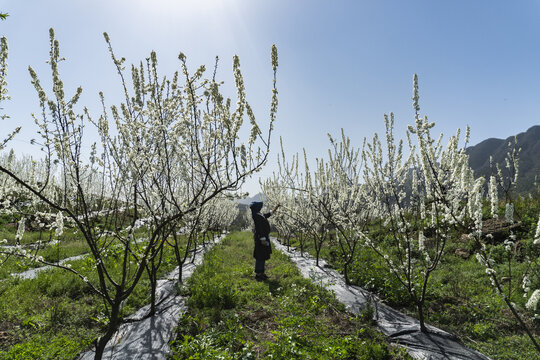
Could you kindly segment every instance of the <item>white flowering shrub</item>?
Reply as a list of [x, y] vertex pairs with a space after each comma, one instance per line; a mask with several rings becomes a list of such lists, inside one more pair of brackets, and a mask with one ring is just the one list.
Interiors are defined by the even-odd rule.
[[[332, 146], [328, 153], [330, 157], [326, 163], [323, 159], [317, 159], [312, 183], [309, 175], [307, 179], [307, 188], [311, 207], [325, 219], [321, 221], [319, 233], [323, 234], [332, 228], [333, 232], [329, 239], [339, 250], [340, 261], [343, 266], [343, 270], [346, 283], [350, 283], [349, 268], [356, 256], [358, 249], [363, 242], [362, 232], [372, 214], [368, 210], [368, 205], [365, 201], [365, 186], [359, 184], [363, 168], [359, 150], [354, 148], [349, 139], [342, 131], [341, 140], [337, 141], [329, 135], [329, 139]], [[306, 173], [310, 172], [306, 164]], [[321, 234], [320, 243], [324, 239]]]
[[540, 289], [536, 289], [532, 294], [528, 300], [526, 304], [526, 308], [531, 311], [536, 313], [539, 310], [538, 305], [538, 304], [540, 300]]
[[516, 187], [519, 177], [519, 155], [521, 151], [517, 144], [517, 136], [515, 136], [514, 141], [508, 143], [508, 150], [505, 157], [503, 167], [498, 163], [494, 163], [490, 157], [490, 164], [492, 168], [493, 177], [495, 178], [498, 185], [498, 191], [504, 195], [504, 199], [507, 210], [509, 205], [512, 206], [512, 203], [516, 194]]
[[321, 210], [324, 204], [328, 204], [329, 199], [323, 197], [325, 183], [320, 181], [319, 176], [322, 169], [319, 165], [315, 172], [311, 173], [308, 164], [305, 151], [304, 152], [304, 173], [298, 171], [298, 155], [293, 156], [291, 164], [287, 164], [282, 145], [281, 158], [278, 156], [278, 161], [280, 172], [260, 184], [268, 200], [269, 209], [278, 205], [282, 206], [282, 210], [273, 215], [273, 223], [284, 238], [286, 244], [290, 245], [289, 241], [292, 236], [296, 237], [299, 242], [301, 255], [304, 251], [306, 237], [312, 240], [317, 264], [319, 264], [320, 252], [323, 244], [329, 240], [330, 223]]
[[538, 220], [537, 225], [533, 242], [534, 245], [540, 245], [540, 214]]
[[[260, 181], [261, 188], [267, 200], [268, 207], [271, 208], [280, 204], [283, 210], [272, 214], [272, 224], [276, 229], [280, 236], [280, 240], [289, 247], [291, 238], [296, 236], [300, 243], [300, 250], [303, 255], [304, 248], [304, 235], [306, 222], [304, 219], [304, 208], [307, 203], [303, 193], [294, 188], [290, 188], [282, 184], [282, 179], [279, 178], [278, 174], [274, 174], [274, 176]], [[298, 169], [297, 157], [294, 156], [291, 172], [294, 171], [297, 175]], [[282, 162], [278, 154], [278, 167], [285, 166], [285, 157], [282, 146]], [[249, 223], [253, 226], [251, 212], [248, 208], [247, 215]]]
[[[197, 248], [205, 245], [205, 241], [211, 240], [216, 236], [229, 229], [229, 228], [238, 215], [239, 211], [238, 207], [235, 201], [230, 197], [220, 195], [212, 199], [200, 207], [194, 212], [188, 213], [178, 222], [182, 224], [181, 228], [171, 234], [171, 239], [167, 240], [168, 244], [173, 247], [176, 259], [179, 266], [178, 281], [182, 283], [182, 266], [189, 259], [189, 255], [192, 254], [191, 261], [194, 261]], [[187, 237], [186, 243], [182, 241], [180, 236]]]
[[237, 205], [233, 198], [222, 196], [214, 198], [202, 207], [203, 211], [202, 211], [200, 224], [201, 232], [204, 234], [203, 239], [211, 239], [216, 235], [228, 230], [233, 222], [239, 214], [239, 210]]
[[393, 132], [394, 114], [385, 117], [386, 129], [386, 154], [377, 134], [364, 148], [363, 156], [366, 167], [363, 180], [367, 190], [365, 194], [373, 213], [380, 215], [388, 235], [385, 242], [365, 234], [365, 243], [385, 260], [390, 271], [407, 290], [417, 308], [422, 332], [427, 330], [424, 323], [423, 309], [431, 276], [443, 259], [446, 245], [454, 235], [454, 229], [459, 226], [470, 229], [474, 233], [480, 233], [482, 222], [482, 191], [483, 179], [475, 179], [469, 165], [465, 147], [468, 141], [468, 128], [464, 144], [460, 146], [460, 132], [450, 138], [446, 146], [442, 145], [442, 135], [437, 138], [432, 138], [431, 133], [434, 124], [418, 114], [420, 110], [417, 78], [415, 74], [413, 92], [413, 106], [415, 110], [415, 126], [409, 126], [406, 135], [408, 142], [408, 155], [403, 151], [403, 142], [396, 143]]

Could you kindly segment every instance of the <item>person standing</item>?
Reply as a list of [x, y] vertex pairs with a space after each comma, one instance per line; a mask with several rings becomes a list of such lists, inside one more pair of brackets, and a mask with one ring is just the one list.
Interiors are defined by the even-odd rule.
[[270, 241], [270, 225], [267, 219], [280, 207], [279, 203], [274, 209], [274, 210], [268, 213], [262, 214], [260, 212], [263, 206], [263, 202], [252, 202], [249, 207], [250, 207], [252, 213], [252, 217], [255, 226], [254, 231], [254, 249], [253, 256], [255, 259], [255, 278], [258, 280], [264, 280], [269, 277], [265, 274], [265, 262], [269, 259], [272, 252]]

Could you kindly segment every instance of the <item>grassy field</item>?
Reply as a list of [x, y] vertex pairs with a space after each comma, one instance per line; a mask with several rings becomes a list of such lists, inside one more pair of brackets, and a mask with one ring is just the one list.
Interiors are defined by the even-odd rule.
[[[438, 269], [434, 272], [430, 281], [425, 310], [427, 322], [457, 335], [468, 346], [498, 360], [511, 360], [518, 359], [529, 360], [538, 359], [538, 354], [527, 336], [493, 288], [483, 266], [478, 263], [473, 252], [466, 259], [455, 254], [455, 249], [469, 246], [453, 241], [448, 246], [444, 260]], [[351, 282], [379, 295], [387, 304], [417, 318], [416, 308], [412, 305], [406, 289], [390, 274], [384, 261], [369, 248], [359, 247], [358, 253], [349, 270]], [[340, 272], [343, 268], [338, 249], [327, 242], [322, 247], [321, 256]], [[516, 290], [512, 300], [522, 306], [525, 300], [520, 292], [519, 283], [514, 283]], [[315, 252], [312, 240], [306, 240], [304, 250], [315, 257]], [[513, 268], [516, 272], [527, 264], [513, 261]], [[539, 335], [540, 329], [538, 325], [529, 321], [528, 325]], [[297, 238], [291, 238], [291, 246], [300, 246]]]
[[[286, 256], [276, 251], [267, 265], [268, 281], [256, 282], [253, 275], [252, 234], [243, 232], [231, 234], [206, 256], [203, 264], [179, 291], [190, 296], [188, 312], [182, 317], [172, 348], [172, 359], [353, 359], [404, 359], [409, 357], [400, 350], [392, 347], [375, 329], [368, 315], [356, 317], [347, 314], [331, 293], [303, 278]], [[46, 270], [35, 279], [25, 280], [9, 277], [8, 273], [36, 265], [10, 259], [0, 270], [0, 346], [0, 359], [72, 359], [85, 349], [101, 334], [106, 323], [105, 307], [83, 282], [72, 274], [61, 270]], [[461, 244], [452, 244], [442, 265], [433, 277], [426, 306], [428, 322], [456, 334], [468, 345], [495, 359], [537, 359], [534, 349], [500, 299], [495, 295], [483, 269], [472, 255], [466, 260], [452, 252]], [[368, 249], [362, 247], [352, 266], [351, 277], [353, 282], [380, 295], [391, 305], [415, 316], [415, 309], [409, 305], [407, 293], [388, 273], [382, 261]], [[54, 260], [82, 253], [86, 246], [80, 238], [68, 235], [60, 244], [43, 249], [42, 255]], [[149, 302], [149, 283], [145, 274], [135, 292], [124, 304], [123, 317]], [[72, 266], [95, 282], [91, 260], [85, 259], [72, 262]], [[341, 264], [335, 248], [326, 243], [321, 253], [339, 271]], [[174, 255], [167, 249], [161, 275], [175, 267]], [[313, 253], [313, 245], [308, 240], [305, 251]], [[516, 269], [524, 265], [515, 263]]]
[[[37, 256], [42, 256], [45, 261], [54, 263], [64, 259], [78, 255], [89, 253], [89, 248], [85, 240], [77, 236], [64, 237], [59, 243], [48, 245], [44, 245], [40, 248], [35, 250], [27, 249]], [[12, 273], [18, 273], [33, 268], [44, 266], [42, 263], [15, 256], [10, 256], [3, 264], [0, 268], [0, 279], [5, 279], [11, 276]]]
[[[72, 359], [85, 349], [89, 348], [94, 340], [101, 335], [107, 322], [104, 305], [85, 283], [73, 274], [60, 269], [44, 270], [34, 279], [21, 279], [14, 277], [5, 277], [5, 280], [0, 282], [0, 359]], [[122, 310], [122, 316], [127, 316], [150, 302], [150, 286], [146, 271], [134, 292], [126, 301]], [[93, 283], [98, 282], [93, 262], [90, 258], [70, 262], [72, 267], [84, 275]], [[159, 277], [175, 268], [176, 264], [172, 248], [165, 247], [163, 264], [159, 271]], [[79, 244], [80, 240], [61, 242], [59, 251], [65, 257], [78, 251], [70, 252], [78, 247], [73, 244]], [[10, 265], [1, 268], [4, 274], [10, 271]], [[118, 276], [115, 272], [115, 267], [111, 266], [113, 276]], [[53, 246], [47, 251], [55, 251]], [[115, 261], [113, 256], [109, 261]]]
[[354, 317], [347, 313], [332, 293], [302, 277], [293, 263], [283, 254], [275, 251], [267, 264], [268, 281], [258, 281], [254, 280], [252, 251], [253, 247], [252, 233], [232, 233], [220, 244], [205, 256], [203, 264], [196, 270], [183, 291], [190, 294], [188, 311], [182, 318], [177, 333], [177, 338], [172, 344], [173, 354], [170, 359], [405, 359], [410, 358], [402, 350], [391, 347], [383, 336], [375, 330], [370, 318]]
[[[68, 227], [58, 241], [49, 241], [49, 232], [29, 231], [24, 234], [21, 244], [27, 252], [37, 256], [42, 256], [45, 261], [54, 263], [64, 259], [79, 255], [90, 254], [90, 249], [86, 241], [79, 231]], [[34, 268], [44, 266], [44, 264], [21, 257], [11, 255], [0, 267], [0, 280], [10, 277], [12, 273], [17, 273]], [[0, 239], [6, 239], [8, 247], [15, 245], [15, 237], [16, 229], [13, 227], [3, 227], [0, 223]], [[143, 235], [143, 229], [134, 232], [136, 237]], [[38, 244], [40, 246], [29, 247]]]

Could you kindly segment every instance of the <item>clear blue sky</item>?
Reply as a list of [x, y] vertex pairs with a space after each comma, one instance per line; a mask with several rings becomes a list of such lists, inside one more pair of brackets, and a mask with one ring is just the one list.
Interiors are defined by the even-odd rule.
[[[435, 130], [448, 136], [470, 124], [472, 145], [490, 137], [506, 138], [540, 123], [540, 0], [501, 1], [497, 0], [409, 1], [397, 0], [350, 1], [286, 0], [8, 0], [0, 2], [0, 11], [11, 14], [7, 20], [0, 22], [0, 34], [8, 38], [10, 48], [8, 78], [11, 100], [4, 104], [4, 110], [12, 117], [0, 125], [4, 133], [16, 125], [23, 125], [23, 131], [11, 145], [19, 152], [31, 153], [30, 139], [37, 136], [30, 113], [39, 111], [37, 97], [30, 83], [27, 67], [33, 65], [45, 85], [50, 83], [46, 61], [48, 54], [48, 28], [53, 27], [60, 42], [62, 55], [67, 58], [60, 69], [67, 89], [82, 85], [85, 93], [80, 102], [99, 115], [98, 91], [103, 90], [109, 103], [118, 102], [119, 83], [101, 34], [106, 30], [111, 37], [116, 53], [127, 58], [128, 63], [141, 61], [156, 49], [162, 74], [171, 74], [178, 66], [177, 54], [184, 51], [193, 68], [201, 63], [211, 66], [216, 55], [221, 57], [220, 78], [231, 84], [231, 59], [234, 53], [240, 56], [248, 94], [260, 122], [266, 122], [270, 102], [271, 74], [269, 51], [273, 42], [278, 46], [280, 66], [278, 71], [279, 107], [270, 161], [262, 176], [269, 176], [275, 169], [280, 135], [289, 154], [306, 149], [310, 156], [324, 156], [328, 145], [326, 133], [338, 134], [341, 127], [360, 146], [363, 138], [383, 131], [383, 113], [396, 113], [396, 130], [401, 133], [413, 119], [411, 96], [413, 73], [419, 74], [422, 113], [437, 123]], [[256, 177], [244, 187], [252, 194], [260, 191]]]

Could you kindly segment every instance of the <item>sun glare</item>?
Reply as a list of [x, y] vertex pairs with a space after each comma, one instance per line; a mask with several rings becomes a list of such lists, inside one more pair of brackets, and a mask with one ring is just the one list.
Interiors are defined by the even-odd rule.
[[223, 14], [226, 9], [237, 5], [237, 2], [232, 0], [155, 0], [151, 2], [146, 0], [137, 0], [137, 8], [147, 14], [156, 14], [173, 16], [184, 15], [192, 18], [196, 16], [213, 15]]

